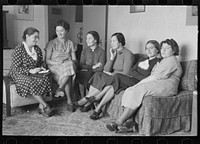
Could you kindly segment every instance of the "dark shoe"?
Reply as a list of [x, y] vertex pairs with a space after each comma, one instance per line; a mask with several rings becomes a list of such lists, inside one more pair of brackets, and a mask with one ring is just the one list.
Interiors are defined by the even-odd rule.
[[128, 122], [125, 122], [122, 126], [118, 126], [119, 131], [124, 133], [129, 132], [138, 132], [138, 124], [136, 122], [132, 121]]
[[117, 123], [113, 122], [112, 122], [108, 124], [106, 124], [106, 128], [111, 131], [115, 131], [116, 133], [120, 130], [118, 130], [118, 126]]
[[71, 106], [72, 104], [72, 106], [75, 110], [80, 107], [83, 107], [77, 103], [79, 102], [72, 102]]
[[94, 103], [96, 101], [94, 96], [90, 96], [92, 97], [85, 97], [86, 100], [90, 103]]
[[92, 109], [94, 109], [94, 104], [88, 104], [90, 105], [86, 105], [79, 110], [82, 112], [87, 112]]
[[49, 106], [47, 106], [43, 108], [41, 109], [42, 108], [38, 108], [38, 113], [41, 114], [46, 117], [50, 117], [51, 116], [51, 112], [52, 112]]
[[102, 110], [97, 111], [99, 112], [94, 111], [90, 116], [91, 119], [96, 120], [100, 118], [101, 117], [99, 117], [102, 111]]
[[67, 111], [72, 112], [73, 112], [77, 109], [72, 105], [74, 104], [71, 103], [67, 105]]

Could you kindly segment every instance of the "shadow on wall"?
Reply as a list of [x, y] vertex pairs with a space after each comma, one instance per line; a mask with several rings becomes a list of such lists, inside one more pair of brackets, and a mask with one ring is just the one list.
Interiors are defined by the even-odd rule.
[[180, 57], [180, 61], [186, 61], [186, 56], [188, 53], [188, 46], [186, 45], [184, 45], [180, 47], [180, 54], [179, 52]]

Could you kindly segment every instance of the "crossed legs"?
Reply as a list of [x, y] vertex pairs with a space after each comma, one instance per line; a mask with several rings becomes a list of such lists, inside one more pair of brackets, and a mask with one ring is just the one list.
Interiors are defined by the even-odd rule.
[[68, 76], [64, 77], [64, 78], [60, 80], [59, 87], [58, 89], [63, 90], [64, 90], [64, 91], [60, 91], [60, 92], [56, 94], [61, 94], [61, 96], [64, 96], [64, 92], [65, 92], [65, 93], [67, 97], [67, 103], [70, 104], [72, 103], [71, 96], [72, 92], [71, 94], [72, 86], [72, 76]]

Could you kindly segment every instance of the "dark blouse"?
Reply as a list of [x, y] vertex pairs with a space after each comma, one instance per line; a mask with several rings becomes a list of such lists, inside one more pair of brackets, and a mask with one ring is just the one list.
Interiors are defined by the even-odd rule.
[[83, 69], [92, 70], [92, 66], [100, 62], [102, 63], [102, 66], [97, 68], [93, 70], [94, 72], [99, 71], [103, 71], [103, 68], [105, 64], [105, 52], [102, 48], [98, 47], [97, 46], [93, 52], [92, 49], [90, 47], [86, 47], [85, 50], [84, 48], [81, 54], [80, 64], [80, 68]]
[[146, 58], [142, 59], [133, 66], [129, 72], [129, 76], [130, 75], [140, 81], [145, 78], [151, 74], [151, 71], [156, 63], [159, 61], [161, 60], [158, 58], [156, 58], [149, 60], [149, 65], [148, 69], [142, 69], [142, 68], [138, 66], [140, 62], [142, 62], [148, 59], [149, 58]]

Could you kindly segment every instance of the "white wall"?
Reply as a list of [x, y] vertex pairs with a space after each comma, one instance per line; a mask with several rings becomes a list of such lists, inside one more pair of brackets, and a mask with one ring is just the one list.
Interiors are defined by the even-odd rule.
[[[9, 6], [3, 6], [3, 10], [5, 10], [9, 11], [9, 20], [11, 20], [7, 22], [9, 27], [7, 33], [8, 34], [9, 46], [13, 48], [19, 43], [22, 41], [22, 37], [24, 30], [28, 27], [34, 27], [38, 29], [40, 33], [40, 39], [37, 44], [39, 45], [42, 50], [44, 48], [46, 43], [48, 40], [48, 21], [48, 17], [47, 13], [48, 11], [47, 6], [34, 6], [34, 19], [33, 21], [23, 20], [18, 20], [14, 18], [14, 7], [16, 7], [11, 5]], [[43, 52], [44, 54], [44, 51]]]
[[186, 26], [186, 18], [187, 6], [145, 6], [145, 12], [139, 13], [130, 13], [130, 6], [109, 6], [108, 19], [108, 51], [110, 46], [110, 37], [113, 33], [118, 32], [122, 32], [126, 39], [126, 47], [130, 49], [134, 53], [144, 53], [144, 47], [146, 42], [151, 39], [155, 39], [159, 42], [168, 38], [172, 38], [176, 40], [180, 47], [180, 55], [179, 59], [182, 61], [194, 59], [197, 59], [197, 41], [198, 29], [197, 25], [195, 26]]
[[97, 31], [100, 37], [100, 42], [99, 46], [104, 49], [105, 49], [105, 22], [106, 10], [106, 6], [83, 6], [83, 47], [85, 48], [87, 46], [86, 41], [86, 36], [89, 31]]
[[52, 39], [54, 34], [55, 34], [55, 26], [58, 20], [61, 19], [62, 19], [63, 16], [62, 15], [58, 15], [52, 14], [52, 8], [60, 8], [60, 6], [50, 5], [48, 7], [48, 24], [49, 36], [49, 40], [51, 40]]
[[76, 7], [75, 5], [71, 5], [69, 6], [62, 6], [63, 12], [64, 13], [63, 18], [67, 20], [70, 24], [69, 39], [71, 39], [74, 43], [78, 43], [78, 40], [77, 35], [80, 31], [80, 26], [81, 28], [83, 24], [81, 23], [83, 22], [75, 22], [76, 11]]
[[[54, 33], [55, 35], [55, 26], [58, 20], [61, 19], [65, 20], [66, 21], [70, 24], [70, 30], [68, 34], [68, 38], [73, 41], [74, 44], [78, 43], [78, 40], [77, 35], [80, 31], [80, 27], [82, 27], [82, 22], [75, 22], [76, 8], [76, 6], [74, 5], [70, 6], [54, 5], [50, 6], [49, 4], [48, 8], [49, 14], [49, 35], [51, 40], [52, 37]], [[53, 15], [52, 12], [52, 8], [53, 8], [56, 7], [62, 9], [62, 15]]]

